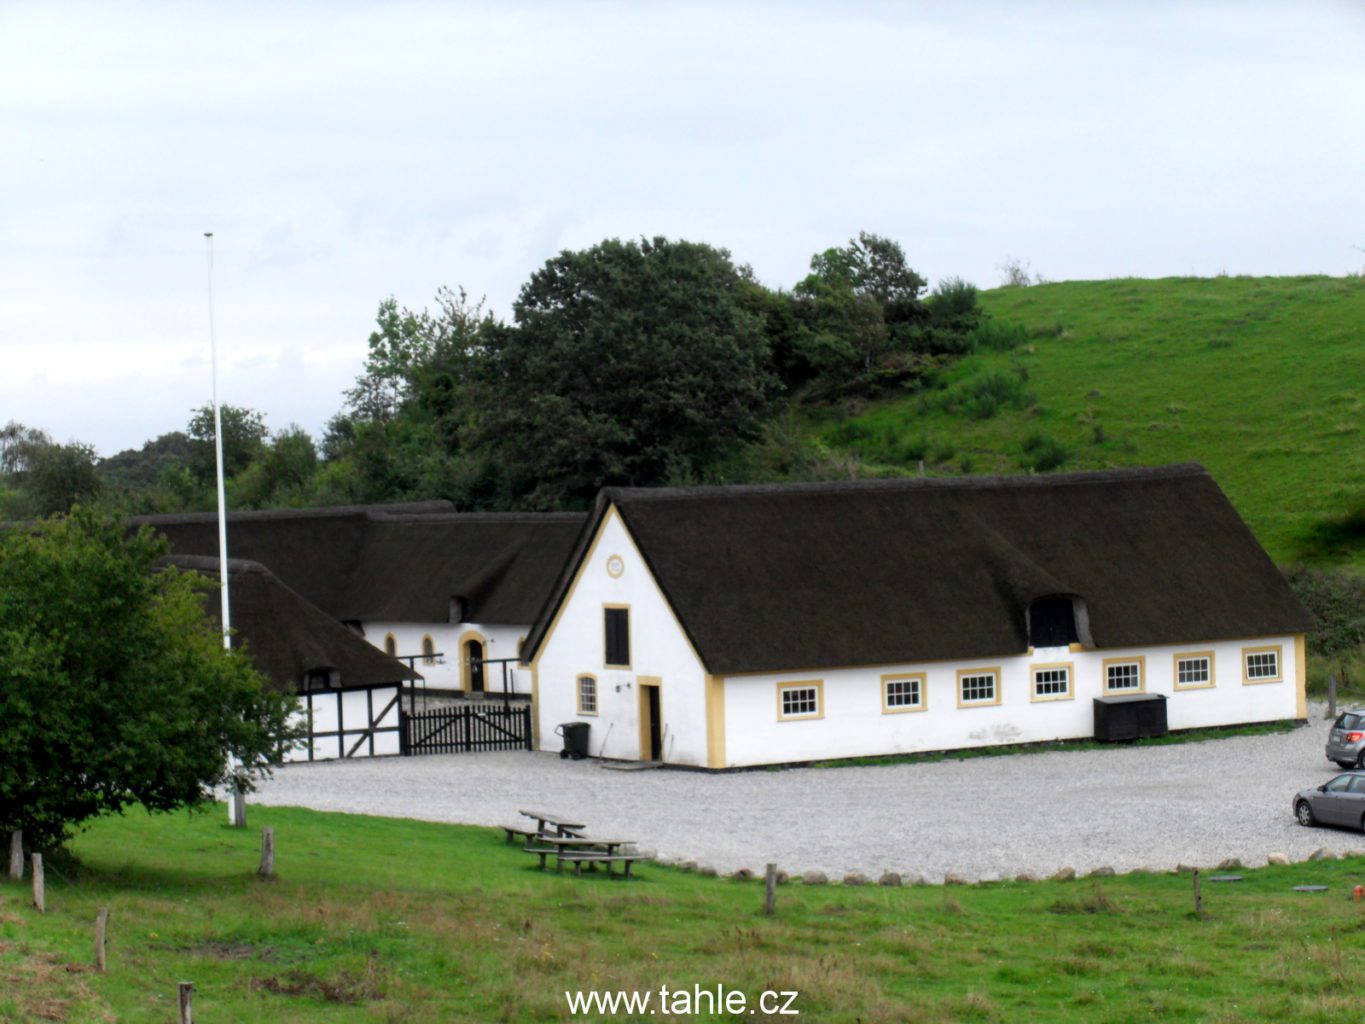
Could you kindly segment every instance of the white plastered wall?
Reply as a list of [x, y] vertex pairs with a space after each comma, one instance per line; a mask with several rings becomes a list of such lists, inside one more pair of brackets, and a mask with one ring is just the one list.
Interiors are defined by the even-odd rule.
[[[1299, 669], [1293, 636], [1112, 650], [1072, 651], [1066, 648], [1034, 651], [1032, 655], [835, 670], [802, 671], [728, 677], [723, 681], [727, 767], [1093, 737], [1093, 698], [1103, 695], [1104, 663], [1107, 659], [1143, 658], [1145, 692], [1167, 694], [1168, 726], [1173, 730], [1298, 718]], [[778, 684], [820, 679], [823, 684], [823, 718], [779, 721]], [[882, 674], [924, 672], [928, 706], [922, 711], [883, 713]], [[1001, 675], [1000, 704], [958, 707], [957, 670], [998, 667]], [[1072, 664], [1072, 700], [1031, 701], [1033, 665]], [[1175, 689], [1175, 654], [1214, 652], [1214, 686], [1200, 689]], [[1280, 647], [1281, 681], [1248, 685], [1243, 683], [1243, 652], [1247, 647]]]
[[[659, 679], [664, 762], [701, 766], [707, 763], [706, 708], [704, 690], [705, 671], [614, 508], [606, 513], [589, 551], [536, 658], [540, 750], [559, 750], [563, 742], [554, 731], [559, 724], [574, 721], [591, 723], [589, 750], [592, 756], [633, 760], [640, 759], [640, 677]], [[606, 605], [629, 605], [631, 662], [629, 668], [606, 667], [603, 613]], [[587, 674], [597, 678], [598, 714], [579, 715], [577, 705], [577, 678]], [[618, 577], [608, 571], [608, 561], [614, 556], [621, 559]]]
[[[385, 650], [386, 635], [394, 635], [397, 656], [421, 655], [423, 638], [430, 635], [436, 652], [444, 653], [444, 657], [435, 663], [428, 664], [418, 657], [413, 668], [422, 675], [428, 687], [456, 691], [465, 687], [461, 663], [464, 644], [472, 638], [484, 644], [484, 659], [518, 658], [518, 642], [529, 633], [530, 626], [504, 625], [489, 625], [467, 622], [457, 623], [365, 622], [362, 626], [366, 640], [380, 650]], [[508, 685], [513, 693], [531, 695], [531, 672], [514, 661], [507, 665]], [[503, 666], [485, 665], [485, 692], [500, 695], [503, 685]]]

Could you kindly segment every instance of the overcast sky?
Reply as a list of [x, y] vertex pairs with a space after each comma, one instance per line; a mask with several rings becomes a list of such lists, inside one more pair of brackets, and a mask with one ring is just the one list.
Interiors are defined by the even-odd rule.
[[1365, 168], [1365, 1], [1265, 3], [400, 3], [62, 4], [0, 0], [0, 414], [112, 453], [183, 425], [210, 394], [205, 231], [214, 230], [221, 399], [265, 411], [269, 425], [320, 429], [361, 367], [378, 301], [427, 306], [440, 285], [462, 285], [504, 315], [527, 275], [556, 252], [613, 237], [665, 234], [725, 246], [769, 285], [792, 285], [815, 253], [866, 229], [899, 239], [915, 268], [933, 280], [956, 274], [990, 287], [1010, 255], [1053, 280], [1134, 275], [1348, 273], [1364, 268]]

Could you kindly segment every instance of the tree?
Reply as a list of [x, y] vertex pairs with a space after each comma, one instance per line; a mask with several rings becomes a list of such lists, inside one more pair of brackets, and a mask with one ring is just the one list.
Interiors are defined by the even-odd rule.
[[302, 504], [308, 495], [308, 489], [317, 471], [318, 461], [317, 449], [310, 435], [296, 424], [291, 424], [283, 430], [276, 433], [254, 462], [232, 481], [233, 505], [239, 507], [260, 508]]
[[197, 576], [156, 568], [166, 546], [147, 530], [131, 535], [117, 522], [80, 508], [70, 516], [0, 533], [0, 764], [0, 833], [22, 828], [34, 846], [55, 846], [86, 820], [140, 803], [150, 811], [167, 811], [205, 802], [215, 785], [227, 782], [226, 755], [232, 753], [245, 765], [267, 771], [282, 743], [294, 736], [287, 722], [294, 699], [271, 691], [243, 653], [223, 651], [219, 629], [204, 612], [203, 583]]
[[36, 448], [29, 457], [27, 471], [24, 475], [24, 484], [33, 513], [40, 516], [68, 513], [76, 504], [93, 499], [101, 490], [101, 481], [96, 468], [96, 454], [94, 448], [76, 441], [65, 445], [52, 444]]
[[51, 436], [39, 429], [28, 427], [18, 421], [10, 420], [0, 431], [0, 476], [14, 477], [22, 474], [28, 469], [28, 462], [35, 450], [53, 443]]
[[652, 485], [705, 476], [723, 452], [756, 434], [774, 386], [763, 322], [752, 306], [752, 278], [748, 269], [734, 266], [727, 251], [702, 244], [656, 238], [631, 241], [607, 240], [585, 251], [560, 253], [530, 277], [514, 306], [515, 326], [489, 325], [484, 331], [473, 391], [478, 403], [463, 434], [471, 451], [461, 468], [465, 484], [476, 489], [496, 480], [495, 502], [540, 508], [582, 506], [605, 484]]
[[[224, 472], [225, 478], [231, 478], [251, 464], [263, 451], [269, 432], [260, 413], [251, 409], [224, 404], [221, 408]], [[212, 404], [195, 409], [187, 427], [191, 473], [201, 486], [212, 486], [216, 477], [215, 424]]]

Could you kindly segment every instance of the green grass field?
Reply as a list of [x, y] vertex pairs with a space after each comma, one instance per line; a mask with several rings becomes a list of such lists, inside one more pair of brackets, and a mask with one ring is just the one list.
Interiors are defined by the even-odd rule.
[[996, 320], [1022, 324], [1030, 337], [1012, 351], [984, 351], [962, 359], [946, 372], [941, 389], [875, 403], [851, 418], [820, 420], [813, 427], [822, 443], [889, 472], [913, 471], [922, 457], [934, 473], [1020, 472], [1056, 443], [1066, 450], [1065, 471], [1198, 460], [1208, 467], [1277, 563], [1365, 564], [1365, 277], [1229, 278], [1069, 282], [986, 292], [982, 302]]
[[[26, 885], [0, 883], [0, 1020], [163, 1022], [173, 1020], [176, 983], [194, 981], [196, 1022], [523, 1021], [570, 1019], [563, 993], [567, 989], [657, 990], [659, 986], [724, 985], [755, 999], [762, 990], [796, 990], [801, 1018], [749, 1015], [750, 1020], [891, 1021], [1357, 1021], [1365, 975], [1365, 903], [1350, 900], [1351, 887], [1365, 880], [1365, 860], [1332, 861], [1247, 871], [1241, 884], [1205, 883], [1206, 917], [1193, 917], [1190, 877], [1154, 873], [1076, 881], [909, 888], [782, 886], [775, 919], [761, 916], [762, 883], [710, 878], [647, 865], [636, 882], [542, 874], [492, 830], [253, 806], [250, 830], [232, 830], [216, 813], [103, 820], [73, 844], [81, 865], [51, 865], [45, 916], [30, 910]], [[279, 880], [268, 884], [253, 877], [261, 825], [277, 830]], [[111, 908], [109, 973], [90, 971], [92, 921], [104, 906]], [[1324, 894], [1301, 895], [1290, 888], [1307, 882], [1330, 886]], [[1324, 833], [1325, 845], [1350, 845], [1357, 837]]]

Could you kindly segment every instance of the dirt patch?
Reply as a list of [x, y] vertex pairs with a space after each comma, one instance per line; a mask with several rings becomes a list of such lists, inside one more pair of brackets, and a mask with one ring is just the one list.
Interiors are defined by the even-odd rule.
[[272, 963], [280, 958], [277, 947], [244, 943], [232, 943], [212, 941], [190, 946], [180, 947], [180, 951], [197, 956], [203, 956], [226, 961], [259, 960]]
[[281, 995], [306, 996], [337, 1004], [352, 1005], [374, 1001], [384, 997], [387, 989], [387, 978], [372, 956], [363, 971], [344, 971], [334, 978], [325, 978], [299, 970], [292, 970], [278, 975], [252, 980], [252, 988]]

